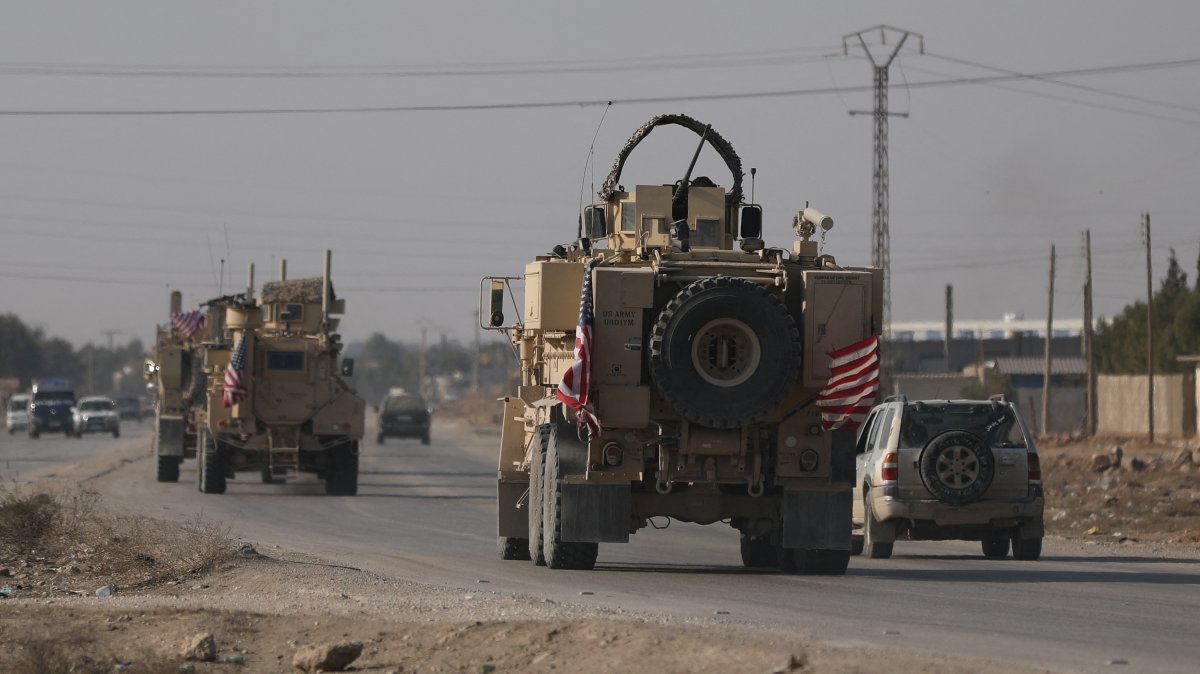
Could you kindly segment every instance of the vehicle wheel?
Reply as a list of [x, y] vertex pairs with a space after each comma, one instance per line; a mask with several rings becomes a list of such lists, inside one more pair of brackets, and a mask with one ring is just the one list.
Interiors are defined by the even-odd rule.
[[114, 438], [119, 438], [120, 436], [120, 430], [115, 428], [112, 432], [113, 439]]
[[183, 458], [172, 456], [163, 456], [159, 455], [157, 458], [157, 473], [156, 477], [158, 482], [177, 482], [179, 478], [180, 466]]
[[874, 515], [869, 492], [864, 495], [864, 517], [862, 554], [873, 559], [886, 559], [892, 555], [895, 532], [895, 525], [877, 521]]
[[937, 435], [925, 445], [918, 460], [920, 477], [928, 491], [939, 500], [950, 505], [964, 505], [978, 500], [988, 489], [994, 476], [995, 460], [991, 450], [981, 438], [967, 431], [955, 430]]
[[359, 461], [358, 448], [358, 442], [353, 441], [336, 446], [328, 451], [332, 452], [329, 471], [325, 479], [325, 492], [330, 495], [348, 496], [357, 494]]
[[29, 433], [29, 437], [32, 439], [38, 439], [40, 434], [36, 427], [31, 427]]
[[992, 559], [999, 559], [1007, 557], [1009, 550], [1009, 537], [1005, 535], [984, 538], [981, 543], [982, 551], [985, 557]]
[[1040, 557], [1042, 546], [1042, 538], [1020, 538], [1015, 536], [1011, 539], [1013, 555], [1015, 559], [1023, 561], [1037, 561]]
[[202, 493], [211, 494], [223, 494], [226, 490], [226, 480], [224, 463], [219, 450], [209, 436], [207, 429], [202, 429], [198, 435], [197, 462], [198, 488]]
[[530, 560], [529, 539], [522, 538], [502, 537], [498, 537], [497, 542], [498, 553], [501, 560]]
[[377, 445], [381, 445], [385, 444], [385, 436], [381, 433], [377, 435]]
[[423, 445], [429, 445], [431, 440], [430, 431], [425, 431], [421, 437], [421, 441]]
[[797, 379], [801, 358], [800, 338], [795, 321], [783, 303], [760, 285], [742, 279], [720, 276], [697, 281], [685, 287], [666, 305], [651, 328], [648, 366], [656, 388], [672, 407], [691, 422], [711, 428], [737, 428], [758, 420], [783, 401]]
[[864, 550], [864, 536], [859, 534], [853, 534], [851, 540], [851, 554], [856, 556], [858, 555], [862, 555]]
[[850, 551], [796, 549], [779, 547], [778, 552], [778, 558], [780, 569], [786, 573], [805, 575], [844, 575], [848, 568]]
[[285, 482], [283, 479], [276, 479], [273, 475], [269, 467], [261, 469], [261, 482], [264, 484], [281, 484]]
[[775, 546], [771, 542], [769, 537], [763, 536], [752, 536], [742, 533], [740, 539], [740, 549], [743, 565], [748, 568], [761, 568], [774, 566], [776, 560]]
[[15, 434], [15, 429], [11, 428], [8, 428], [8, 433], [10, 436]]
[[529, 493], [527, 506], [528, 526], [528, 558], [537, 566], [545, 566], [543, 526], [543, 476], [551, 426], [547, 423], [537, 427], [534, 439], [535, 444], [530, 463], [530, 472]]
[[562, 520], [561, 503], [563, 475], [567, 473], [567, 462], [578, 458], [581, 452], [584, 456], [582, 460], [586, 462], [586, 450], [574, 436], [574, 429], [567, 423], [552, 424], [546, 455], [543, 479], [543, 515], [542, 532], [544, 540], [543, 547], [546, 565], [553, 569], [589, 570], [593, 568], [598, 554], [598, 544], [594, 542], [569, 542], [561, 540], [561, 528]]

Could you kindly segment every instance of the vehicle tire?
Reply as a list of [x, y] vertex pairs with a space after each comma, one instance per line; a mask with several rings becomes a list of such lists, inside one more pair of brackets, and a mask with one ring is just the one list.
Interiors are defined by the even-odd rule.
[[527, 506], [528, 528], [528, 558], [537, 566], [545, 566], [542, 504], [544, 492], [543, 480], [545, 462], [551, 427], [548, 423], [537, 427], [535, 432], [533, 452], [530, 463], [530, 471], [529, 494]]
[[120, 436], [120, 430], [115, 428], [112, 432], [112, 437], [115, 438], [119, 438]]
[[166, 482], [171, 483], [178, 482], [182, 458], [173, 456], [163, 456], [159, 455], [157, 457], [157, 469], [156, 478], [158, 482]]
[[804, 575], [844, 575], [848, 568], [850, 551], [797, 549], [779, 547], [778, 552], [778, 560], [780, 569], [786, 573]]
[[851, 555], [857, 556], [858, 555], [862, 555], [864, 550], [864, 536], [859, 534], [853, 534], [851, 540]]
[[210, 437], [206, 428], [199, 431], [197, 452], [198, 484], [199, 491], [206, 494], [224, 494], [227, 486], [224, 463], [219, 449]]
[[501, 560], [509, 561], [512, 560], [530, 560], [529, 539], [508, 537], [497, 537], [497, 544], [498, 553]]
[[895, 533], [895, 525], [891, 523], [879, 522], [874, 515], [869, 492], [864, 494], [864, 516], [862, 554], [868, 558], [877, 559], [887, 559], [892, 555], [894, 544], [893, 540], [880, 540], [884, 539], [894, 539]]
[[737, 278], [719, 276], [697, 281], [685, 287], [664, 307], [651, 328], [648, 364], [650, 375], [659, 393], [674, 409], [691, 422], [711, 428], [738, 428], [760, 419], [783, 402], [798, 378], [801, 358], [800, 336], [794, 319], [782, 302], [760, 285]]
[[926, 488], [939, 501], [951, 505], [963, 505], [976, 501], [984, 495], [991, 484], [995, 469], [995, 459], [991, 450], [981, 438], [967, 431], [953, 430], [938, 435], [929, 441], [922, 450], [918, 460], [920, 477]]
[[594, 542], [569, 542], [561, 540], [561, 527], [562, 521], [561, 502], [563, 477], [567, 472], [567, 462], [578, 457], [581, 452], [585, 455], [582, 460], [586, 462], [586, 448], [581, 445], [574, 435], [574, 428], [564, 422], [552, 425], [546, 453], [543, 481], [543, 520], [542, 527], [544, 555], [547, 567], [555, 569], [590, 570], [594, 567], [598, 554], [598, 544]]
[[1011, 540], [1013, 555], [1015, 559], [1023, 561], [1037, 561], [1040, 557], [1042, 546], [1042, 538], [1020, 538], [1014, 535]]
[[421, 437], [421, 441], [423, 445], [429, 445], [431, 440], [431, 436], [428, 430], [423, 433]]
[[29, 435], [30, 439], [38, 439], [40, 435], [39, 430], [35, 427], [30, 426]]
[[1006, 535], [1000, 535], [982, 538], [981, 546], [983, 554], [986, 558], [993, 559], [1001, 559], [1007, 557], [1009, 552], [1009, 537]]
[[330, 468], [325, 479], [325, 490], [327, 494], [338, 496], [349, 496], [357, 494], [359, 465], [358, 442], [352, 441], [337, 446], [329, 450], [331, 454]]
[[381, 433], [379, 434], [378, 434], [376, 439], [378, 445], [384, 445], [385, 443], [385, 436]]
[[774, 546], [767, 536], [752, 536], [742, 533], [740, 539], [740, 550], [743, 563], [746, 568], [762, 568], [774, 566], [777, 560]]
[[261, 469], [260, 477], [262, 484], [281, 484], [285, 482], [284, 480], [275, 478], [272, 473], [270, 468], [269, 467]]

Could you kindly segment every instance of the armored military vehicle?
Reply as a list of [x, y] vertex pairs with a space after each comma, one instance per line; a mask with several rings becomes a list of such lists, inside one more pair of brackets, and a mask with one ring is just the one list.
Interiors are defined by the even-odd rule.
[[[816, 400], [830, 380], [830, 353], [874, 338], [882, 312], [882, 276], [876, 269], [840, 267], [811, 237], [833, 221], [808, 206], [792, 220], [798, 239], [787, 248], [769, 247], [762, 239], [762, 209], [743, 198], [741, 161], [730, 144], [708, 126], [684, 115], [656, 116], [635, 133], [620, 152], [596, 204], [582, 210], [575, 242], [528, 262], [522, 276], [486, 277], [481, 284], [483, 327], [507, 331], [520, 363], [520, 386], [504, 400], [498, 479], [498, 542], [502, 559], [526, 559], [555, 568], [592, 569], [601, 543], [627, 542], [631, 534], [651, 523], [660, 528], [672, 519], [703, 524], [726, 522], [740, 531], [744, 565], [813, 574], [844, 574], [851, 551], [851, 493], [855, 470], [853, 429], [826, 430]], [[733, 176], [728, 190], [701, 176], [662, 185], [639, 185], [628, 191], [618, 183], [627, 157], [652, 130], [663, 125], [680, 125], [702, 137], [691, 166], [706, 143], [716, 150]], [[524, 300], [518, 321], [506, 327], [503, 313], [508, 302], [517, 307], [515, 285], [523, 282]]]
[[[315, 473], [324, 480], [327, 494], [352, 495], [357, 492], [359, 444], [364, 432], [365, 404], [342, 377], [352, 376], [353, 361], [342, 360], [339, 374], [339, 357], [343, 347], [336, 330], [340, 321], [332, 316], [345, 312], [345, 301], [335, 297], [330, 279], [331, 254], [326, 250], [323, 277], [289, 280], [283, 265], [279, 281], [264, 283], [259, 299], [230, 303], [225, 309], [223, 346], [204, 350], [207, 379], [206, 407], [197, 429], [198, 487], [203, 493], [224, 493], [227, 480], [240, 472], [260, 472], [264, 482], [274, 482], [300, 472]], [[246, 297], [253, 297], [253, 272]]]

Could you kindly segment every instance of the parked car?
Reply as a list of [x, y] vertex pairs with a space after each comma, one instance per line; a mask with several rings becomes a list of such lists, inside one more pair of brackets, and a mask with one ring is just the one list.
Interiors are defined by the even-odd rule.
[[118, 396], [113, 398], [120, 419], [132, 419], [140, 423], [142, 420], [141, 403], [137, 396]]
[[76, 437], [81, 437], [86, 433], [109, 432], [115, 438], [120, 437], [120, 419], [118, 410], [113, 400], [106, 397], [96, 396], [82, 397], [73, 409], [73, 421], [74, 433]]
[[384, 444], [386, 438], [419, 438], [424, 445], [430, 444], [431, 410], [424, 398], [409, 394], [388, 394], [376, 409], [379, 413], [377, 443]]
[[897, 395], [872, 409], [858, 436], [853, 518], [856, 531], [853, 551], [874, 558], [890, 557], [895, 540], [979, 540], [986, 558], [1006, 558], [1010, 547], [1016, 560], [1037, 560], [1042, 548], [1044, 497], [1038, 457], [1034, 443], [1015, 405], [998, 395], [988, 400], [931, 400], [912, 402]]
[[30, 396], [26, 394], [15, 394], [9, 401], [6, 411], [6, 427], [10, 435], [14, 434], [17, 430], [24, 430], [28, 425], [29, 415], [28, 408], [30, 400]]

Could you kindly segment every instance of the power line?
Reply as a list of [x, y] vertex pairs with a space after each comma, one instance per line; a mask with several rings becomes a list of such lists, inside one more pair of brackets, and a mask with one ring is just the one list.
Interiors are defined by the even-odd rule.
[[[0, 116], [47, 116], [51, 117], [108, 116], [218, 116], [243, 115], [298, 115], [517, 110], [599, 106], [608, 104], [621, 105], [656, 104], [700, 101], [738, 100], [827, 95], [831, 94], [873, 91], [875, 85], [857, 85], [848, 87], [824, 87], [729, 93], [563, 100], [553, 101], [381, 106], [173, 109], [84, 109], [70, 110], [56, 109], [0, 110]], [[1061, 70], [1024, 74], [1003, 74], [910, 82], [905, 85], [908, 89], [924, 89], [975, 84], [986, 84], [1038, 78], [1054, 79], [1168, 69], [1200, 65], [1200, 57], [1176, 60]], [[1164, 121], [1193, 123], [1186, 120], [1164, 117]]]

